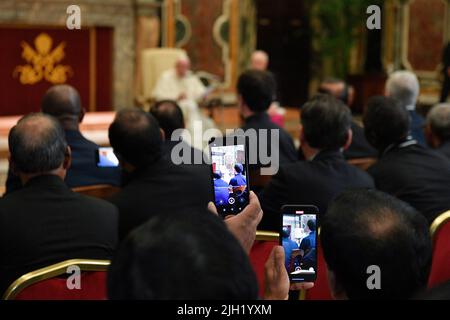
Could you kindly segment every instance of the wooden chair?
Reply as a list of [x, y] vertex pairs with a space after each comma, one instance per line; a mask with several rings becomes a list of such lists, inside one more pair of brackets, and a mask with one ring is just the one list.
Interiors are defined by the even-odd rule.
[[72, 189], [74, 192], [100, 199], [108, 199], [110, 198], [120, 191], [120, 188], [114, 186], [106, 185], [93, 185], [95, 186], [80, 187]]
[[429, 289], [450, 280], [450, 231], [450, 211], [447, 211], [436, 218], [430, 227], [430, 231], [433, 241], [433, 248], [432, 265], [428, 283]]
[[348, 163], [357, 167], [364, 171], [367, 171], [371, 166], [377, 162], [377, 159], [375, 158], [361, 158], [359, 159], [354, 159], [348, 160]]
[[[103, 260], [96, 260], [74, 259], [55, 264], [26, 274], [22, 276], [12, 283], [3, 295], [3, 300], [105, 300], [107, 297], [106, 280], [106, 273], [111, 261]], [[82, 271], [81, 275], [81, 288], [70, 290], [67, 285], [67, 279], [59, 276], [68, 275], [68, 268], [72, 266], [77, 266]]]

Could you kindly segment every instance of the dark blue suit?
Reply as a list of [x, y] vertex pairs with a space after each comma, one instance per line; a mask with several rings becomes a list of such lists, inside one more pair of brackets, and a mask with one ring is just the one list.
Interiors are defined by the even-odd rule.
[[241, 174], [240, 173], [234, 176], [230, 181], [230, 185], [234, 187], [245, 186], [247, 184], [246, 181], [245, 177]]
[[412, 110], [409, 111], [411, 123], [410, 124], [410, 133], [413, 138], [414, 139], [420, 144], [424, 146], [427, 146], [426, 141], [423, 129], [424, 127], [425, 121], [423, 117], [419, 115], [416, 111]]
[[[72, 151], [72, 162], [67, 174], [65, 181], [67, 186], [71, 188], [103, 184], [118, 186], [121, 184], [121, 170], [118, 168], [98, 168], [96, 164], [96, 153], [99, 147], [99, 146], [85, 138], [79, 131], [71, 130], [65, 130], [66, 140]], [[11, 192], [22, 188], [21, 183], [18, 177], [12, 174], [11, 170], [9, 170], [6, 185], [6, 193], [11, 193]]]
[[215, 201], [216, 205], [224, 205], [228, 204], [229, 194], [229, 185], [222, 179], [215, 179], [214, 183], [215, 195]]

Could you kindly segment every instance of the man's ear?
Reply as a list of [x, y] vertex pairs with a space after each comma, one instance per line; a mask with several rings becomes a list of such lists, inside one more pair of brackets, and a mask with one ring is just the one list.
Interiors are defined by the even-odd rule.
[[65, 156], [63, 164], [63, 168], [66, 170], [68, 170], [70, 168], [72, 159], [71, 154], [71, 150], [70, 146], [67, 146], [65, 153]]
[[338, 281], [334, 272], [328, 269], [328, 282], [332, 297], [336, 300], [346, 300], [347, 298], [344, 288], [342, 286]]
[[345, 149], [343, 150], [349, 150], [347, 149], [351, 146], [353, 139], [353, 132], [351, 128], [348, 130], [347, 139], [347, 140], [343, 148]]
[[82, 108], [79, 115], [79, 123], [83, 123], [82, 122], [86, 113], [86, 109], [84, 108]]
[[427, 124], [424, 129], [424, 132], [426, 140], [429, 146], [430, 146], [433, 148], [438, 148], [441, 143], [439, 138], [434, 134], [431, 128], [430, 124]]
[[165, 133], [160, 127], [160, 133], [162, 141], [166, 141], [166, 137], [167, 138]]

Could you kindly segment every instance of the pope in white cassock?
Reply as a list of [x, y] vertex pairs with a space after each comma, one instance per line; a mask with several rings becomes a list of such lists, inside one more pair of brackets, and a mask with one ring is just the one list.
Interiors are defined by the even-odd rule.
[[[157, 83], [153, 92], [153, 98], [158, 101], [165, 100], [173, 100], [178, 102], [183, 112], [185, 119], [186, 129], [192, 134], [195, 121], [201, 121], [204, 130], [214, 127], [213, 122], [208, 118], [204, 116], [199, 108], [199, 104], [204, 101], [208, 93], [207, 89], [196, 75], [192, 73], [190, 59], [185, 55], [180, 55], [176, 62], [175, 67], [163, 73]], [[199, 137], [194, 137], [197, 139], [192, 144], [198, 148], [203, 149], [204, 143], [198, 140]]]

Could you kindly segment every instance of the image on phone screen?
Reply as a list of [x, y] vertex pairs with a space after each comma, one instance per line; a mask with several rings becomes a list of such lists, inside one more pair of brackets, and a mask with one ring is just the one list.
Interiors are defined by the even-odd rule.
[[115, 168], [119, 166], [119, 161], [115, 154], [114, 153], [113, 148], [108, 148], [104, 147], [106, 148], [99, 148], [98, 152], [97, 153], [97, 166], [100, 168]]
[[231, 145], [224, 145], [224, 143], [214, 141], [210, 144], [213, 178], [215, 200], [215, 204], [219, 214], [223, 216], [238, 214], [249, 204], [248, 172], [246, 158], [246, 150], [245, 139], [242, 139], [242, 143], [238, 143]]
[[282, 208], [282, 223], [280, 235], [280, 240], [285, 252], [285, 266], [289, 275], [291, 282], [312, 282], [316, 279], [317, 267], [317, 216], [314, 212], [318, 209], [314, 207], [291, 207], [287, 206]]

